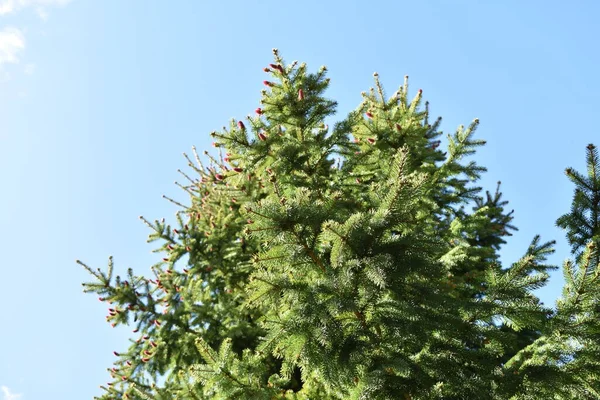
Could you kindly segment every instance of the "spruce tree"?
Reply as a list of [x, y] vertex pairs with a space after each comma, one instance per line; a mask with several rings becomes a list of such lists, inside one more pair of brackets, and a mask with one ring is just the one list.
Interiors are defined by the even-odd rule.
[[577, 187], [571, 212], [556, 223], [566, 229], [576, 260], [565, 262], [566, 288], [555, 309], [546, 308], [533, 293], [547, 282], [552, 267], [546, 260], [554, 245], [534, 237], [521, 259], [505, 267], [499, 263], [499, 250], [515, 227], [499, 188], [486, 194], [476, 184], [485, 168], [468, 159], [484, 141], [474, 138], [478, 120], [448, 136], [447, 150], [441, 149], [440, 119], [430, 121], [428, 102], [423, 104], [421, 89], [411, 99], [407, 81], [389, 98], [377, 79], [356, 110], [330, 127], [327, 123], [336, 112], [336, 102], [324, 97], [329, 83], [325, 67], [309, 73], [305, 64], [287, 64], [274, 49], [274, 62], [264, 69], [269, 76], [255, 114], [212, 133], [219, 154], [185, 156], [194, 175], [181, 171], [188, 184], [180, 185], [191, 200], [178, 211], [176, 224], [142, 218], [152, 231], [149, 240], [158, 242], [162, 257], [148, 278], [128, 270], [126, 278], [114, 276], [112, 258], [106, 271], [85, 266], [95, 280], [84, 284], [84, 291], [97, 293], [109, 306], [107, 320], [111, 325], [130, 325], [135, 335], [128, 349], [117, 353], [103, 399], [600, 399], [598, 339], [598, 242], [600, 235], [600, 166], [595, 146], [588, 146], [588, 177], [568, 169], [567, 174]]

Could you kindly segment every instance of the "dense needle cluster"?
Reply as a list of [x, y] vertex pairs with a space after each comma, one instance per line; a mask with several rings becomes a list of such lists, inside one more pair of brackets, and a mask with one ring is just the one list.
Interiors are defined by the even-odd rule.
[[448, 136], [445, 150], [441, 145], [440, 119], [431, 122], [421, 89], [410, 99], [407, 79], [394, 95], [387, 98], [375, 73], [375, 88], [363, 93], [360, 105], [344, 119], [329, 126], [337, 104], [324, 96], [329, 83], [325, 66], [311, 74], [303, 63], [286, 64], [274, 49], [274, 62], [264, 69], [269, 76], [255, 114], [212, 133], [219, 157], [205, 151], [206, 166], [194, 150], [194, 159], [186, 157], [194, 176], [180, 171], [188, 183], [180, 185], [191, 200], [180, 208], [174, 227], [163, 220], [144, 221], [151, 229], [150, 241], [159, 241], [162, 255], [149, 278], [127, 271], [127, 278], [113, 277], [112, 259], [106, 271], [92, 269], [80, 262], [95, 278], [83, 287], [109, 305], [107, 320], [111, 325], [131, 325], [134, 335], [128, 350], [116, 352], [103, 399], [600, 399], [599, 307], [600, 167], [597, 148], [590, 144], [587, 149], [588, 176], [567, 168], [567, 176], [577, 185], [572, 210], [556, 222], [566, 230], [576, 259], [564, 263], [566, 286], [556, 308], [546, 308], [533, 293], [547, 282], [549, 270], [557, 268], [544, 263], [554, 244], [534, 237], [522, 258], [510, 265], [500, 265], [498, 251], [515, 226], [498, 189], [484, 194], [476, 184], [485, 168], [465, 159], [485, 142], [473, 138], [478, 120]]

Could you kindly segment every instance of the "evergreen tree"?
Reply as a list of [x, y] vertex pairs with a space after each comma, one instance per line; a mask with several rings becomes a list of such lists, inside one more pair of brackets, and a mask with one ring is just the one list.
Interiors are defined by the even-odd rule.
[[545, 284], [553, 267], [545, 263], [554, 243], [534, 238], [521, 259], [508, 266], [500, 266], [498, 250], [515, 228], [499, 189], [484, 194], [476, 184], [485, 168], [465, 159], [485, 142], [473, 138], [478, 120], [448, 136], [447, 152], [440, 149], [440, 118], [430, 123], [428, 103], [423, 104], [421, 89], [410, 99], [407, 81], [388, 99], [375, 73], [375, 87], [365, 94], [358, 108], [331, 128], [326, 122], [335, 113], [336, 103], [323, 96], [329, 84], [325, 66], [310, 74], [303, 63], [286, 64], [274, 49], [274, 63], [264, 69], [270, 76], [255, 115], [212, 133], [219, 156], [204, 153], [210, 164], [204, 166], [194, 148], [194, 160], [186, 157], [195, 176], [181, 172], [188, 184], [180, 186], [191, 196], [188, 206], [181, 203], [176, 225], [141, 218], [151, 229], [150, 241], [159, 241], [163, 259], [152, 267], [151, 279], [128, 271], [126, 280], [113, 274], [112, 258], [106, 271], [94, 270], [80, 262], [95, 278], [83, 290], [96, 293], [110, 305], [107, 321], [113, 325], [131, 325], [135, 334], [127, 351], [118, 352], [102, 399], [600, 399], [598, 339], [598, 239], [600, 235], [600, 163], [594, 146], [588, 146], [588, 178], [568, 168], [567, 173], [577, 187], [572, 211], [557, 221], [567, 231], [576, 259], [565, 263], [566, 286], [555, 310], [544, 307], [533, 292]]

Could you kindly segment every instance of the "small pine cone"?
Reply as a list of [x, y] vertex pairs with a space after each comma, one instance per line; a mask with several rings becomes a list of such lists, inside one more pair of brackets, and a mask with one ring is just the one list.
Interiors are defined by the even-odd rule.
[[302, 89], [299, 89], [298, 94], [298, 100], [300, 101], [304, 100], [304, 93]]
[[258, 135], [259, 139], [262, 141], [266, 141], [267, 137], [264, 133], [260, 132]]
[[365, 115], [370, 119], [374, 118], [373, 117], [373, 114], [369, 112], [366, 112]]
[[260, 108], [258, 108], [255, 110], [256, 114], [261, 115], [263, 114], [263, 110]]

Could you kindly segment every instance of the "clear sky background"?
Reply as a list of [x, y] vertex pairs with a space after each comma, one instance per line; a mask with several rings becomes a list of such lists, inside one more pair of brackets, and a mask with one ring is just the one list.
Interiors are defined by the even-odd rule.
[[[573, 188], [563, 173], [566, 166], [584, 169], [585, 146], [592, 141], [600, 146], [600, 131], [595, 120], [600, 104], [599, 2], [593, 0], [431, 1], [395, 1], [312, 0], [292, 1], [0, 0], [0, 242], [4, 247], [0, 269], [0, 400], [82, 400], [101, 393], [98, 385], [106, 382], [114, 351], [127, 348], [128, 329], [112, 329], [105, 321], [105, 305], [82, 293], [80, 283], [89, 277], [74, 261], [80, 258], [93, 267], [104, 267], [112, 254], [120, 271], [130, 267], [144, 274], [158, 258], [145, 241], [149, 231], [137, 217], [174, 219], [175, 207], [160, 197], [164, 194], [185, 202], [186, 196], [173, 183], [187, 164], [180, 153], [210, 147], [209, 132], [252, 112], [258, 105], [264, 74], [261, 69], [271, 61], [271, 48], [278, 47], [285, 59], [306, 61], [311, 70], [327, 64], [332, 82], [329, 96], [338, 100], [340, 119], [360, 103], [360, 92], [372, 86], [372, 72], [377, 71], [391, 94], [408, 73], [413, 94], [421, 87], [434, 115], [444, 116], [443, 130], [449, 132], [477, 117], [482, 121], [477, 135], [489, 143], [475, 158], [489, 169], [482, 184], [492, 191], [501, 179], [505, 196], [515, 210], [515, 224], [520, 228], [501, 252], [504, 263], [519, 259], [535, 234], [559, 241], [553, 263], [560, 264], [570, 253], [563, 233], [553, 225], [557, 217], [569, 210]], [[560, 293], [562, 282], [560, 271], [539, 295], [551, 305]]]

